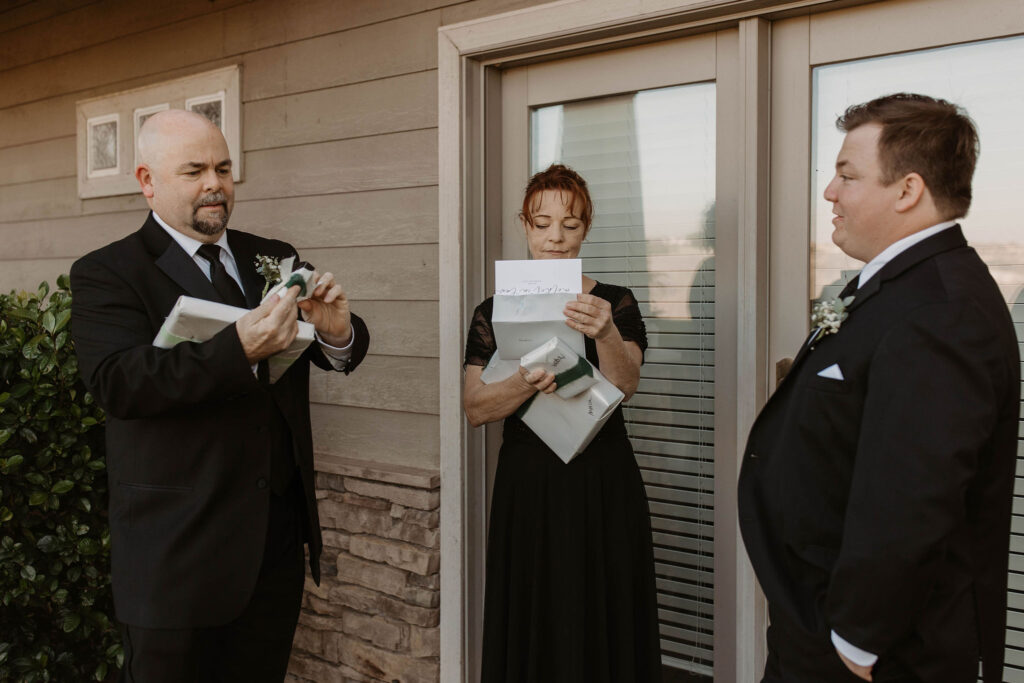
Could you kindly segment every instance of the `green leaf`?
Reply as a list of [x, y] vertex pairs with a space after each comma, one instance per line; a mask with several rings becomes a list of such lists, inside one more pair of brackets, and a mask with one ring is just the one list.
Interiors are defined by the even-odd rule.
[[48, 498], [48, 493], [40, 491], [35, 491], [30, 494], [29, 501], [29, 506], [38, 506], [43, 504]]
[[51, 311], [47, 310], [42, 317], [42, 326], [48, 333], [53, 334], [55, 330], [56, 325], [56, 321], [55, 317]]
[[51, 491], [52, 493], [61, 494], [65, 493], [69, 491], [74, 487], [74, 483], [72, 481], [64, 479], [57, 482], [52, 486]]
[[[20, 454], [15, 454], [8, 458], [0, 464], [0, 468], [5, 474], [16, 469], [24, 462], [24, 457]], [[6, 429], [4, 430], [0, 430], [0, 446], [14, 433], [14, 429]]]
[[61, 331], [66, 327], [71, 317], [71, 309], [65, 309], [56, 314], [55, 325], [55, 331]]
[[58, 276], [57, 281], [57, 286], [61, 289], [66, 290], [70, 289], [70, 280], [68, 274], [62, 274]]
[[29, 581], [33, 581], [37, 575], [36, 571], [32, 565], [26, 565], [21, 568], [20, 573], [21, 577]]
[[8, 522], [12, 519], [14, 515], [12, 511], [7, 507], [0, 507], [0, 523]]
[[59, 541], [54, 535], [48, 535], [41, 537], [37, 542], [35, 546], [45, 553], [49, 553], [57, 551], [61, 545]]
[[76, 613], [68, 613], [64, 618], [62, 622], [62, 627], [63, 631], [69, 633], [75, 630], [81, 623], [81, 617]]
[[[98, 543], [94, 539], [88, 538], [81, 539], [77, 545], [78, 552], [84, 555], [94, 555], [99, 551], [100, 547]], [[86, 570], [88, 573], [88, 566]]]
[[38, 358], [41, 354], [39, 347], [40, 343], [47, 337], [45, 335], [41, 334], [34, 337], [22, 347], [22, 354], [26, 359], [31, 360]]
[[106, 662], [101, 662], [97, 667], [93, 675], [93, 679], [100, 682], [104, 681], [107, 675], [108, 670], [108, 666]]

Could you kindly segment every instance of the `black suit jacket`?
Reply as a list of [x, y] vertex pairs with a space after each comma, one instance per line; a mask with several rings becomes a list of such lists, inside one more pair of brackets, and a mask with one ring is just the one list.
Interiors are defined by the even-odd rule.
[[[1017, 444], [1020, 379], [1019, 355], [1012, 322], [996, 284], [957, 226], [933, 235], [895, 257], [857, 292], [839, 331], [801, 349], [790, 371], [752, 426], [739, 479], [739, 518], [745, 545], [770, 605], [769, 651], [792, 681], [849, 680], [828, 637], [831, 629], [855, 645], [879, 655], [875, 681], [888, 670], [908, 668], [924, 681], [974, 682], [981, 656], [986, 683], [1002, 681], [1010, 516]], [[835, 363], [846, 379], [839, 381], [818, 374]]]
[[[106, 434], [114, 600], [117, 616], [124, 623], [151, 628], [180, 628], [220, 625], [238, 617], [251, 595], [261, 563], [268, 515], [271, 442], [267, 432], [277, 409], [287, 422], [305, 493], [312, 574], [319, 581], [320, 530], [314, 494], [313, 450], [308, 396], [309, 360], [325, 369], [333, 369], [315, 342], [274, 385], [262, 383], [251, 372], [233, 324], [205, 343], [182, 343], [166, 350], [152, 346], [153, 339], [178, 297], [184, 295], [218, 301], [218, 294], [198, 266], [151, 216], [139, 231], [79, 259], [71, 268], [73, 336], [83, 379], [107, 414]], [[289, 244], [229, 229], [228, 238], [250, 306], [258, 305], [264, 282], [252, 264], [257, 254], [287, 257], [296, 253]], [[356, 343], [346, 373], [365, 357], [369, 336], [365, 323], [352, 315]]]

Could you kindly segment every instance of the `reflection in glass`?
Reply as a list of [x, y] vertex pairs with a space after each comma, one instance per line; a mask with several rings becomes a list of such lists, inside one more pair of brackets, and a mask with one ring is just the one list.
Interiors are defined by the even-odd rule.
[[969, 215], [962, 223], [967, 239], [988, 264], [1009, 302], [1020, 298], [1024, 281], [1024, 236], [1010, 205], [1018, 202], [1024, 170], [1024, 136], [1020, 124], [1020, 112], [1024, 110], [1024, 38], [1010, 38], [826, 66], [814, 70], [814, 102], [812, 141], [815, 169], [812, 185], [812, 299], [824, 293], [834, 295], [849, 276], [858, 272], [863, 264], [844, 255], [831, 241], [831, 204], [821, 196], [834, 173], [834, 163], [844, 135], [833, 124], [847, 106], [894, 92], [916, 92], [950, 100], [966, 108], [978, 127], [982, 150], [973, 183], [974, 197]]
[[[1024, 339], [1024, 231], [1020, 227], [1019, 208], [1024, 176], [1024, 130], [1021, 126], [1021, 113], [1024, 109], [1024, 37], [1015, 37], [821, 67], [814, 71], [813, 158], [816, 168], [813, 179], [811, 246], [812, 297], [837, 295], [839, 288], [864, 265], [845, 256], [831, 241], [831, 204], [821, 196], [833, 173], [835, 159], [844, 136], [834, 128], [835, 119], [847, 106], [893, 92], [910, 91], [943, 98], [964, 106], [977, 125], [982, 149], [973, 184], [973, 202], [968, 216], [961, 222], [968, 241], [988, 265], [1009, 306], [1020, 339]], [[1024, 517], [1013, 515], [1009, 584], [1010, 590], [1006, 681], [1024, 681], [1024, 622], [1020, 611], [1024, 608], [1024, 574], [1019, 573], [1024, 561]], [[1019, 500], [1024, 494], [1024, 477], [1017, 476], [1015, 494]], [[1019, 464], [1024, 465], [1024, 440], [1018, 448]]]
[[668, 664], [710, 676], [712, 662], [714, 309], [715, 85], [706, 82], [534, 109], [531, 119], [531, 174], [557, 161], [573, 167], [587, 180], [595, 205], [595, 221], [581, 254], [584, 272], [599, 280], [630, 287], [640, 301], [650, 341], [638, 391], [625, 408], [627, 427], [648, 489], [654, 534], [663, 655]]

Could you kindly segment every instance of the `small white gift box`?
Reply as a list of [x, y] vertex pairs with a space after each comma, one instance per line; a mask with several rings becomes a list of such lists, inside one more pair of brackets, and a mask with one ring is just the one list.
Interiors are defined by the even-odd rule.
[[[181, 342], [205, 342], [218, 333], [227, 326], [233, 324], [249, 310], [193, 297], [181, 296], [174, 305], [153, 341], [154, 346], [165, 349], [170, 348]], [[277, 381], [297, 358], [301, 355], [314, 339], [314, 325], [299, 320], [299, 333], [288, 348], [268, 359], [269, 378], [272, 383]]]
[[302, 301], [309, 298], [315, 288], [315, 283], [311, 282], [315, 272], [310, 265], [301, 262], [299, 268], [293, 272], [295, 257], [291, 256], [281, 261], [278, 267], [280, 276], [280, 282], [268, 290], [267, 294], [262, 298], [261, 303], [266, 301], [272, 296], [295, 285], [299, 285], [301, 289], [295, 301]]
[[[554, 394], [537, 393], [519, 408], [517, 414], [522, 420], [563, 462], [568, 463], [589, 445], [624, 397], [623, 393], [594, 368], [596, 383], [572, 398], [564, 399]], [[496, 352], [480, 377], [487, 384], [505, 379], [518, 371], [519, 361], [501, 360]]]
[[520, 358], [520, 365], [528, 370], [542, 369], [555, 375], [556, 390], [555, 394], [564, 399], [572, 398], [597, 383], [596, 370], [585, 357], [574, 352], [559, 337], [554, 337]]

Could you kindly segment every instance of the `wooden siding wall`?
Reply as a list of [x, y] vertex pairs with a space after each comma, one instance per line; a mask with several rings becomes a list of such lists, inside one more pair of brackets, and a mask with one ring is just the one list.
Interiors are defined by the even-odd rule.
[[237, 186], [232, 227], [291, 241], [306, 259], [337, 276], [372, 331], [371, 353], [357, 373], [347, 377], [314, 370], [311, 393], [316, 448], [321, 452], [436, 470], [439, 464], [438, 379], [437, 30], [440, 26], [536, 4], [538, 0], [183, 0], [171, 3], [130, 0], [9, 0], [0, 5], [0, 291], [34, 287], [67, 271], [76, 257], [139, 228], [148, 209], [141, 195], [79, 200], [76, 187], [75, 101], [237, 63], [242, 65], [244, 181]]

